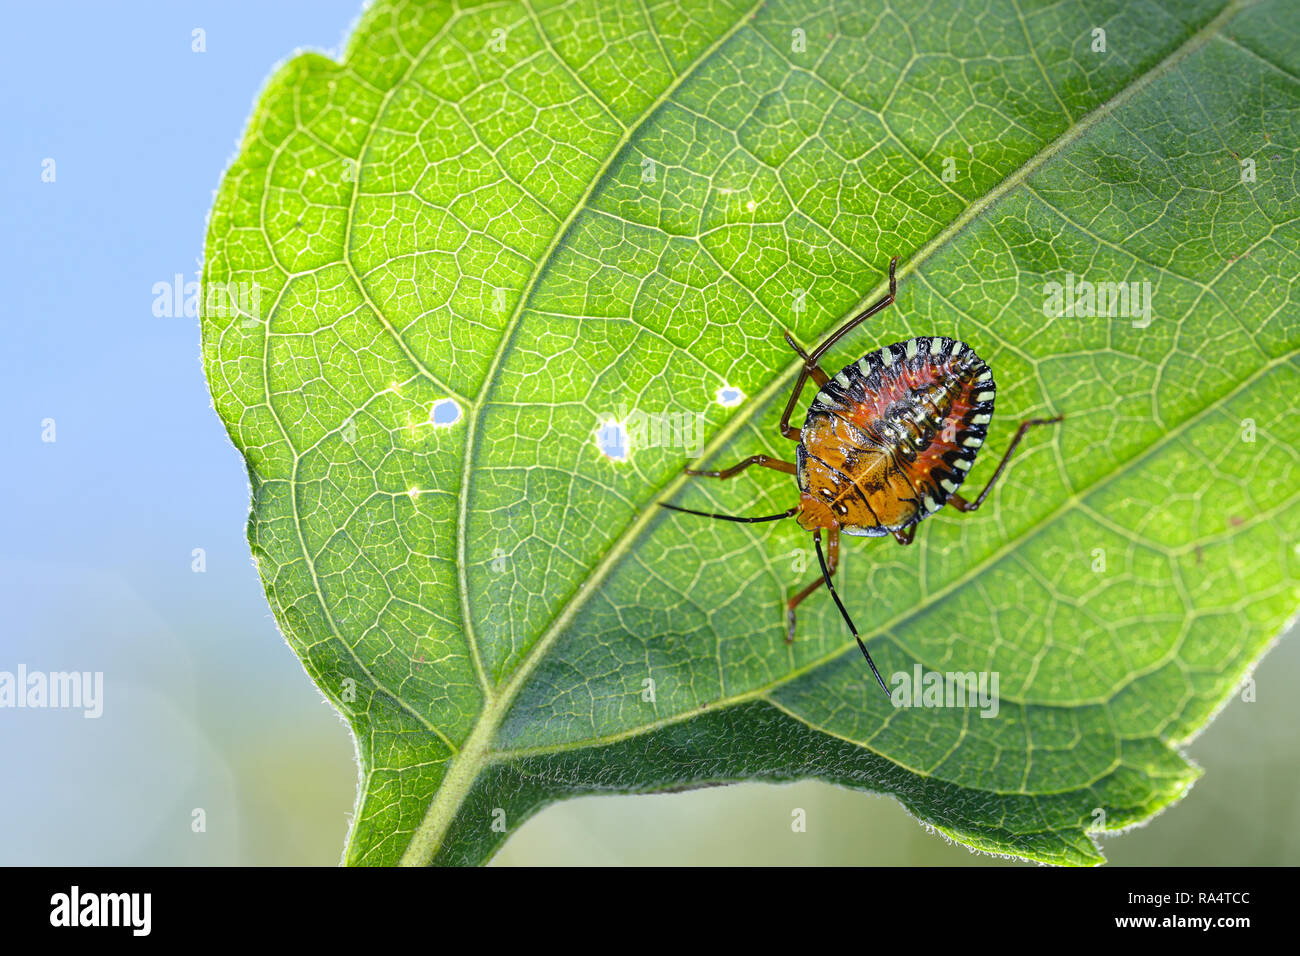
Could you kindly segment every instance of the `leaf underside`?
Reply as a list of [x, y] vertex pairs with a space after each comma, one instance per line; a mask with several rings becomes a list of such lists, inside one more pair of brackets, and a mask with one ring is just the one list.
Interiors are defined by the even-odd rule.
[[[510, 830], [547, 803], [572, 794], [664, 791], [725, 781], [815, 778], [894, 795], [918, 818], [972, 848], [1060, 864], [1101, 862], [1092, 834], [1140, 823], [1181, 796], [1199, 773], [1178, 751], [1224, 704], [1300, 603], [1297, 251], [1300, 40], [1295, 3], [1163, 2], [926, 4], [637, 0], [467, 4], [377, 2], [367, 9], [340, 62], [301, 52], [272, 76], [215, 199], [206, 246], [203, 357], [215, 404], [252, 476], [251, 545], [282, 634], [355, 731], [363, 779], [346, 863], [484, 863]], [[795, 523], [728, 525], [655, 509], [657, 499], [730, 514], [774, 514], [796, 501], [790, 478], [755, 468], [726, 483], [681, 476], [695, 456], [721, 467], [758, 452], [794, 459], [775, 427], [797, 369], [781, 330], [810, 344], [882, 292], [885, 265], [901, 258], [899, 301], [832, 351], [830, 369], [909, 335], [949, 335], [971, 344], [995, 371], [999, 409], [968, 486], [982, 488], [1020, 419], [1064, 413], [1063, 425], [1031, 433], [982, 511], [929, 518], [909, 549], [878, 539], [848, 539], [838, 584], [883, 672], [995, 672], [1000, 680], [997, 716], [968, 707], [893, 708], [879, 691], [825, 593], [801, 606], [798, 641], [784, 643], [784, 600], [817, 572]], [[1046, 317], [1044, 290], [1067, 281], [1150, 283], [1150, 316]], [[701, 441], [630, 441], [619, 459], [602, 451], [602, 425], [639, 413], [700, 427]], [[214, 308], [212, 288], [256, 287], [256, 307]]]

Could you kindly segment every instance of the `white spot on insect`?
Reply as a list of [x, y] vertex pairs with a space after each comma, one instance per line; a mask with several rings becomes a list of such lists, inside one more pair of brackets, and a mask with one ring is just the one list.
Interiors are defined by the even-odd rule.
[[992, 378], [991, 371], [986, 369], [986, 370], [974, 380], [977, 382], [983, 382], [988, 381]]
[[845, 388], [849, 387], [850, 381], [847, 375], [843, 371], [837, 373], [834, 380], [841, 388]]
[[890, 348], [886, 347], [881, 349], [880, 354], [881, 359], [884, 366], [888, 367], [892, 366], [893, 360], [893, 355]]
[[982, 443], [982, 439], [977, 437], [968, 437], [964, 439], [963, 444], [966, 447], [979, 447]]
[[870, 374], [871, 368], [866, 356], [858, 361], [857, 366], [859, 370], [864, 375]]
[[734, 407], [740, 404], [743, 400], [745, 396], [741, 390], [730, 386], [723, 386], [717, 390], [715, 398], [718, 404], [724, 407]]
[[944, 489], [946, 491], [951, 494], [956, 492], [958, 486], [948, 479], [940, 479], [940, 484]]
[[608, 420], [601, 423], [596, 430], [595, 437], [598, 448], [608, 458], [616, 462], [626, 462], [630, 455], [630, 449], [627, 430], [624, 424], [616, 420]]
[[956, 341], [951, 354], [955, 357], [961, 354], [964, 349], [964, 344], [960, 341]]
[[991, 416], [987, 414], [983, 414], [979, 415], [973, 416], [971, 420], [973, 424], [988, 424], [991, 420]]
[[925, 494], [923, 499], [925, 508], [928, 512], [932, 512], [938, 510], [939, 506], [935, 500], [928, 494]]
[[906, 357], [908, 360], [915, 358], [918, 353], [918, 343], [916, 339], [912, 339], [907, 342], [906, 349]]
[[967, 471], [972, 467], [971, 462], [965, 459], [958, 458], [954, 463], [954, 467], [955, 467], [963, 471]]
[[462, 415], [461, 408], [454, 400], [447, 398], [435, 402], [429, 412], [429, 423], [439, 427], [448, 427], [461, 419]]
[[990, 391], [982, 392], [976, 395], [976, 401], [981, 402], [985, 402], [990, 400], [994, 397], [994, 393]]
[[940, 353], [942, 349], [942, 339], [938, 337], [935, 337], [931, 339], [930, 349], [931, 353], [936, 355]]

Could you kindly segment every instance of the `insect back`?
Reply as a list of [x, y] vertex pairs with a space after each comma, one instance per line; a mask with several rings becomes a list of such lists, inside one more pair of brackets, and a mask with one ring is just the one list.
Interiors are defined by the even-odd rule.
[[992, 415], [996, 388], [989, 368], [969, 346], [950, 337], [916, 337], [875, 350], [837, 373], [823, 385], [810, 405], [797, 451], [797, 473], [802, 505], [799, 521], [807, 529], [838, 526], [848, 534], [878, 536], [903, 530], [939, 510], [963, 482], [985, 440]]

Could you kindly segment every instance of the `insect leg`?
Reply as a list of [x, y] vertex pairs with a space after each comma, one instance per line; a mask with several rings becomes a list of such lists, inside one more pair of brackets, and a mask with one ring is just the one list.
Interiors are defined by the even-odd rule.
[[813, 377], [820, 387], [829, 381], [829, 377], [816, 364], [795, 342], [787, 331], [785, 335], [787, 341], [805, 361], [805, 365], [801, 368], [792, 392], [783, 413], [780, 425], [781, 434], [789, 440], [801, 441], [801, 430], [789, 424], [790, 417], [797, 403], [803, 387], [809, 377]]
[[[796, 623], [796, 607], [809, 596], [823, 586], [829, 578], [824, 576], [819, 577], [796, 594], [787, 603], [787, 633], [786, 644], [792, 643], [795, 637]], [[833, 575], [837, 567], [839, 555], [839, 532], [837, 528], [831, 528], [828, 535], [829, 559], [829, 575]]]
[[981, 506], [1002, 474], [1011, 456], [1030, 427], [1059, 423], [1065, 416], [1058, 416], [1050, 419], [1035, 419], [1022, 422], [987, 485], [974, 501], [969, 501], [957, 494], [951, 494], [946, 501], [962, 512], [973, 512]]
[[704, 471], [687, 468], [683, 471], [688, 475], [693, 476], [719, 478], [723, 479], [730, 478], [752, 465], [757, 465], [788, 474], [796, 474], [796, 466], [792, 463], [783, 461], [759, 454], [751, 456], [734, 466], [725, 469], [713, 471]]
[[917, 525], [913, 524], [903, 531], [894, 531], [892, 533], [900, 545], [906, 546], [912, 544], [915, 534]]
[[808, 354], [794, 339], [789, 331], [785, 330], [782, 335], [789, 346], [795, 351], [797, 355], [805, 361], [805, 368], [809, 377], [813, 379], [820, 388], [830, 381], [829, 376], [820, 368], [815, 359], [811, 358]]
[[782, 436], [796, 441], [800, 440], [800, 430], [789, 425], [789, 420], [803, 387], [810, 376], [820, 385], [824, 385], [828, 378], [818, 365], [819, 359], [838, 341], [861, 323], [894, 302], [897, 288], [896, 273], [897, 257], [892, 257], [889, 269], [889, 292], [881, 299], [847, 322], [824, 341], [810, 354], [805, 353], [787, 332], [785, 336], [787, 342], [804, 360], [804, 365], [800, 372], [782, 417], [780, 425]]
[[895, 256], [891, 259], [889, 269], [889, 292], [881, 299], [847, 322], [814, 350], [809, 357], [815, 363], [840, 339], [864, 321], [884, 309], [895, 301], [897, 288], [896, 273], [896, 265], [899, 258]]

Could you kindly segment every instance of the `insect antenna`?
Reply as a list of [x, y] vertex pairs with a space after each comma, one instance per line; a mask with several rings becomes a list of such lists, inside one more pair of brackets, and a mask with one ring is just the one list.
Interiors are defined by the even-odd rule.
[[856, 640], [861, 651], [882, 689], [890, 697], [890, 693], [845, 607], [840, 598], [834, 586], [821, 545], [820, 529], [814, 535], [814, 542], [824, 580], [842, 616]]
[[657, 502], [661, 506], [679, 512], [735, 522], [748, 523], [757, 523], [778, 520], [794, 516], [799, 510], [799, 505], [785, 512], [773, 515], [750, 517], [728, 515], [698, 511], [684, 508], [664, 502]]

